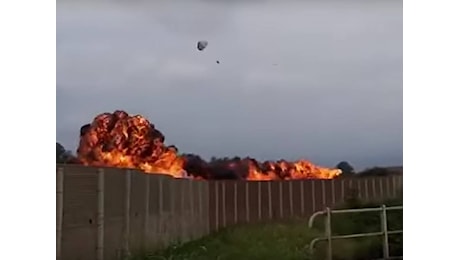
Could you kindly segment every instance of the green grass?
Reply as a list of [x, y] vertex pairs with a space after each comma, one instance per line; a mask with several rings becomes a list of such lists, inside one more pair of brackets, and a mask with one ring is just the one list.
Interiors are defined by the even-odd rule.
[[138, 259], [151, 260], [183, 260], [187, 259], [208, 260], [250, 259], [258, 260], [271, 259], [275, 260], [284, 259], [305, 259], [307, 252], [306, 246], [318, 233], [308, 229], [306, 220], [290, 220], [282, 223], [260, 224], [249, 225], [230, 227], [201, 239], [179, 245], [172, 246], [162, 251], [154, 253]]
[[[313, 238], [319, 236], [324, 233], [323, 221], [318, 218], [313, 229], [308, 228], [308, 219], [296, 219], [274, 223], [265, 223], [230, 227], [198, 240], [172, 246], [161, 251], [135, 258], [137, 260], [231, 260], [270, 260], [325, 259], [324, 243], [317, 244], [314, 255], [310, 255], [308, 245]], [[355, 260], [380, 258], [382, 249], [381, 237], [372, 238], [339, 240], [333, 242], [334, 259], [341, 260]], [[380, 219], [378, 213], [346, 214], [332, 217], [332, 229], [335, 234], [346, 234], [378, 231], [380, 227]], [[388, 213], [389, 230], [402, 229], [402, 211]], [[402, 235], [394, 235], [389, 238], [391, 255], [402, 255]], [[382, 203], [361, 203], [355, 200], [350, 200], [340, 208], [376, 207]], [[395, 205], [402, 205], [402, 199], [385, 201], [386, 206]]]

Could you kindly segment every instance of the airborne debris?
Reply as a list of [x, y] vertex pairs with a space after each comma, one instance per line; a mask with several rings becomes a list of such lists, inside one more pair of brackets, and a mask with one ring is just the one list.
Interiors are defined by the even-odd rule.
[[206, 41], [198, 41], [197, 45], [197, 49], [200, 51], [204, 50], [207, 46], [208, 44], [208, 42]]
[[[197, 49], [200, 51], [202, 51], [207, 47], [208, 43], [208, 42], [204, 40], [202, 41], [198, 41], [197, 45]], [[217, 62], [215, 63], [220, 64], [220, 61], [218, 60], [215, 61]]]

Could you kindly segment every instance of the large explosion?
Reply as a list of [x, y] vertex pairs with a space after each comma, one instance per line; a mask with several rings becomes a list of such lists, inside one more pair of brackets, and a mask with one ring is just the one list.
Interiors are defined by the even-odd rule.
[[331, 169], [317, 166], [306, 160], [301, 160], [294, 162], [281, 161], [273, 162], [268, 161], [260, 163], [254, 159], [248, 158], [237, 158], [207, 162], [196, 155], [179, 155], [178, 150], [175, 146], [165, 146], [165, 136], [151, 123], [145, 118], [139, 115], [131, 116], [123, 111], [117, 111], [113, 113], [104, 113], [95, 117], [92, 123], [82, 126], [80, 132], [80, 143], [77, 151], [78, 159], [82, 164], [92, 166], [104, 166], [139, 169], [147, 173], [156, 174], [167, 174], [177, 178], [222, 179], [269, 180], [312, 179], [331, 179], [341, 174], [340, 169]]

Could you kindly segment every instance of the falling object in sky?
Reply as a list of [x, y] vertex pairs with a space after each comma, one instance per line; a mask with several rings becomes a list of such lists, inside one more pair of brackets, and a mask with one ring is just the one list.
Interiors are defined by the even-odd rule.
[[220, 64], [220, 61], [218, 60], [215, 61], [217, 62], [215, 63]]
[[206, 41], [199, 41], [197, 44], [197, 49], [200, 51], [204, 50], [207, 46], [208, 44], [208, 42]]

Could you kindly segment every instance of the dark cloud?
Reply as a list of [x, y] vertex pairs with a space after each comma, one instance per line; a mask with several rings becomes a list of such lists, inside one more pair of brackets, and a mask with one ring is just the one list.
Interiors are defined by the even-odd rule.
[[[166, 135], [166, 142], [176, 144], [181, 151], [197, 153], [206, 157], [214, 155], [220, 156], [247, 155], [262, 159], [294, 158], [307, 157], [318, 163], [332, 165], [341, 160], [348, 160], [360, 167], [388, 164], [402, 164], [402, 5], [395, 1], [376, 3], [327, 1], [322, 4], [315, 2], [308, 4], [280, 4], [271, 1], [247, 4], [238, 1], [230, 5], [220, 2], [195, 1], [187, 4], [163, 4], [154, 6], [140, 3], [114, 5], [57, 3], [57, 138], [67, 147], [75, 149], [80, 126], [90, 121], [98, 113], [120, 109], [145, 115]], [[196, 51], [196, 42], [203, 39], [210, 42], [203, 52]]]

